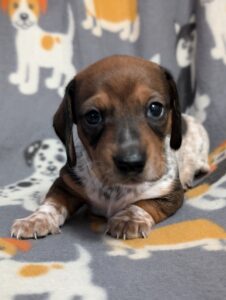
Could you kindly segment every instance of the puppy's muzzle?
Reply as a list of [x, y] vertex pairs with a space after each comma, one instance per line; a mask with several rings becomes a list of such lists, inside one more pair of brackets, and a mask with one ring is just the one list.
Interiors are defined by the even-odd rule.
[[140, 147], [134, 146], [130, 146], [119, 150], [119, 151], [117, 155], [113, 158], [115, 165], [120, 172], [124, 175], [134, 175], [142, 173], [146, 162], [146, 154], [138, 148]]

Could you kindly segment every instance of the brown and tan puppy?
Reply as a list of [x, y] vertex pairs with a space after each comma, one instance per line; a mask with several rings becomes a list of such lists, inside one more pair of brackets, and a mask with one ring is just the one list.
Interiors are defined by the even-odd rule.
[[82, 206], [86, 204], [96, 213], [104, 216], [108, 219], [107, 232], [114, 237], [128, 239], [132, 238], [145, 237], [149, 234], [153, 225], [165, 219], [176, 212], [183, 203], [183, 189], [180, 181], [176, 154], [176, 150], [180, 149], [182, 138], [182, 123], [176, 86], [170, 74], [158, 65], [142, 59], [128, 56], [113, 56], [104, 59], [90, 66], [81, 72], [69, 83], [63, 100], [55, 115], [53, 124], [57, 134], [66, 147], [67, 157], [67, 163], [62, 169], [59, 177], [49, 190], [43, 203], [38, 210], [26, 218], [16, 220], [12, 227], [12, 235], [18, 238], [34, 238], [60, 232], [60, 226]]

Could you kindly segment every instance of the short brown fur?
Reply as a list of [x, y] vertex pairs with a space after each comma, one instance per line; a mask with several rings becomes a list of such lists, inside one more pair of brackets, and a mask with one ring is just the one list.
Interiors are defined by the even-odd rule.
[[[66, 165], [61, 171], [60, 175], [48, 192], [43, 204], [49, 204], [59, 211], [63, 208], [67, 211], [67, 216], [71, 216], [80, 207], [87, 202], [88, 197], [83, 183], [76, 179], [72, 172], [76, 164], [76, 154], [72, 132], [73, 123], [77, 125], [78, 135], [92, 163], [92, 169], [96, 177], [102, 182], [111, 186], [117, 184], [124, 185], [139, 184], [146, 181], [155, 181], [163, 176], [166, 171], [165, 142], [166, 135], [171, 135], [171, 148], [179, 149], [181, 141], [180, 130], [181, 121], [179, 104], [174, 81], [167, 71], [155, 64], [139, 58], [124, 56], [113, 56], [97, 62], [81, 72], [69, 83], [63, 100], [54, 117], [54, 127], [57, 134], [66, 147], [68, 160]], [[134, 205], [143, 209], [150, 217], [149, 223], [153, 219], [156, 224], [171, 215], [181, 206], [183, 199], [183, 193], [178, 177], [172, 184], [171, 191], [163, 197], [154, 199], [137, 201]], [[121, 174], [116, 167], [113, 158], [123, 151], [127, 144], [133, 144], [141, 152], [145, 152], [145, 165], [143, 171], [135, 176]], [[166, 113], [163, 119], [155, 126], [147, 120], [146, 109], [150, 101], [158, 101], [164, 106]], [[94, 129], [86, 124], [85, 115], [93, 108], [98, 109], [105, 116], [100, 129]], [[127, 237], [140, 237], [131, 233]]]

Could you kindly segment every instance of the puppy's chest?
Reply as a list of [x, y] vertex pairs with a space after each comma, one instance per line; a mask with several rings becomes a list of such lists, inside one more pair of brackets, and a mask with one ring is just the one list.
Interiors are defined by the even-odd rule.
[[171, 191], [173, 183], [177, 175], [177, 167], [175, 160], [171, 161], [174, 156], [171, 157], [167, 155], [170, 160], [167, 164], [171, 166], [167, 168], [166, 173], [159, 179], [153, 182], [147, 181], [130, 187], [118, 185], [119, 186], [109, 186], [105, 185], [97, 178], [92, 170], [92, 164], [83, 146], [77, 136], [75, 137], [76, 148], [77, 164], [73, 170], [74, 174], [79, 177], [85, 190], [88, 203], [96, 214], [102, 215], [108, 217], [110, 217], [119, 211], [140, 200], [153, 199], [167, 194]]
[[133, 186], [129, 187], [123, 186], [107, 186], [102, 183], [86, 168], [81, 168], [78, 166], [74, 171], [80, 178], [84, 187], [87, 198], [87, 201], [91, 208], [94, 213], [104, 216], [109, 218], [110, 217], [119, 211], [140, 200], [153, 199], [167, 194], [171, 190], [173, 181], [175, 175], [172, 171], [164, 175], [162, 178], [155, 182], [146, 182]]
[[103, 186], [100, 182], [99, 183], [95, 177], [90, 180], [86, 182], [88, 183], [84, 186], [88, 197], [88, 201], [90, 205], [92, 210], [94, 213], [108, 217], [112, 216], [113, 214], [122, 209], [133, 203], [137, 200], [137, 191], [131, 188], [125, 188], [116, 186], [114, 187]]

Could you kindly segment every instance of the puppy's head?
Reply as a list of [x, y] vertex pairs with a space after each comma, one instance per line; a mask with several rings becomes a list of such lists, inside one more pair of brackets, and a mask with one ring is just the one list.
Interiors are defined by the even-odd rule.
[[40, 13], [45, 13], [47, 8], [47, 0], [1, 0], [1, 8], [3, 11], [8, 13], [11, 19], [13, 25], [18, 29], [22, 29], [24, 30], [29, 28], [33, 26], [33, 25], [37, 23]]
[[155, 64], [142, 59], [128, 56], [112, 56], [104, 59], [92, 65], [77, 75], [68, 85], [64, 99], [54, 117], [54, 129], [66, 147], [68, 160], [68, 164], [72, 167], [76, 165], [76, 158], [73, 140], [72, 129], [73, 124], [76, 124], [79, 137], [86, 150], [91, 161], [93, 170], [99, 179], [110, 184], [128, 184], [139, 183], [147, 180], [151, 181], [159, 178], [165, 173], [165, 138], [169, 134], [171, 148], [177, 150], [181, 144], [181, 118], [177, 90], [173, 79], [169, 72]]

